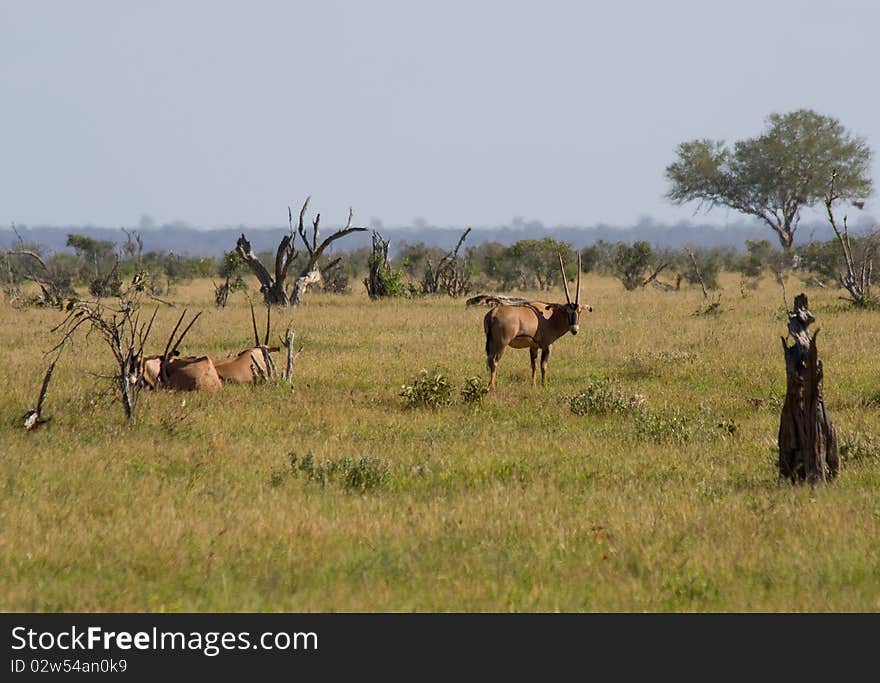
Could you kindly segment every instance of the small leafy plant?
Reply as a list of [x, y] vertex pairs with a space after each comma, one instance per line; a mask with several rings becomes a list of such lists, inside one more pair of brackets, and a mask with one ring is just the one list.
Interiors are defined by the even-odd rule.
[[435, 371], [430, 373], [426, 370], [422, 370], [416, 378], [409, 384], [403, 385], [400, 394], [409, 408], [425, 407], [434, 409], [450, 405], [453, 401], [453, 386], [448, 377], [440, 371]]
[[619, 382], [608, 379], [601, 379], [588, 384], [584, 390], [568, 399], [571, 412], [577, 415], [594, 415], [627, 414], [641, 409], [645, 403], [644, 397], [638, 394], [630, 395], [623, 390]]
[[291, 474], [325, 486], [332, 482], [338, 483], [348, 490], [364, 491], [377, 488], [388, 482], [390, 478], [390, 471], [387, 465], [377, 458], [370, 456], [363, 456], [356, 458], [345, 456], [333, 459], [317, 460], [311, 452], [301, 458], [292, 450], [288, 455]]
[[880, 444], [876, 443], [870, 434], [859, 432], [850, 432], [841, 436], [840, 443], [840, 453], [843, 460], [849, 462], [871, 460], [880, 460]]
[[487, 381], [475, 376], [466, 379], [465, 384], [461, 392], [462, 400], [466, 403], [473, 403], [480, 404], [489, 391], [489, 387]]
[[658, 442], [686, 443], [693, 436], [694, 428], [693, 421], [677, 408], [673, 408], [671, 411], [665, 412], [653, 411], [639, 413], [636, 418], [636, 430], [639, 435]]

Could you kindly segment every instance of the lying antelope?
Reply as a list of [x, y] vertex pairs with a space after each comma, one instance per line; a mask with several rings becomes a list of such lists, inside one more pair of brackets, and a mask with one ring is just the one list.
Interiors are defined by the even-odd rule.
[[162, 362], [160, 356], [148, 356], [143, 359], [142, 369], [140, 376], [145, 384], [152, 389], [166, 388], [178, 391], [211, 391], [221, 388], [220, 379], [211, 359], [207, 356], [197, 357], [174, 357], [165, 364], [164, 371], [164, 379], [162, 375]]
[[187, 312], [184, 310], [169, 338], [162, 355], [148, 356], [138, 359], [137, 364], [138, 370], [134, 381], [142, 381], [152, 389], [165, 388], [181, 391], [213, 391], [220, 388], [221, 381], [213, 362], [208, 356], [182, 358], [178, 354], [178, 348], [184, 337], [201, 314], [197, 314], [173, 344], [174, 338]]
[[238, 383], [250, 383], [255, 381], [260, 377], [268, 378], [276, 374], [275, 364], [269, 353], [280, 351], [280, 347], [268, 347], [270, 331], [270, 308], [267, 307], [267, 321], [264, 341], [260, 343], [253, 306], [251, 304], [251, 310], [253, 329], [255, 340], [255, 346], [245, 349], [234, 356], [213, 361], [217, 373], [223, 382]]
[[577, 288], [575, 302], [571, 301], [562, 257], [559, 253], [559, 261], [566, 298], [566, 304], [540, 302], [513, 297], [502, 297], [491, 295], [478, 295], [467, 300], [466, 305], [488, 304], [495, 306], [485, 316], [483, 321], [486, 338], [485, 347], [491, 387], [495, 388], [498, 363], [506, 347], [519, 348], [528, 348], [530, 353], [532, 385], [536, 385], [536, 366], [538, 350], [541, 350], [541, 372], [542, 386], [546, 381], [547, 366], [552, 344], [568, 331], [575, 335], [579, 332], [579, 314], [584, 310], [592, 312], [592, 307], [579, 305], [580, 288], [581, 256], [578, 256]]

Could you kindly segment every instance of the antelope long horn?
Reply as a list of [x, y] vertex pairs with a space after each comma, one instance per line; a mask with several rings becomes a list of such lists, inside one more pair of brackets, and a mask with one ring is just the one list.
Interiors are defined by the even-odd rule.
[[182, 322], [187, 312], [187, 309], [184, 309], [167, 342], [162, 358], [163, 360], [167, 360], [170, 348], [173, 342], [174, 337]]
[[256, 323], [254, 310], [253, 303], [249, 301], [250, 305], [250, 309], [252, 321], [253, 333], [254, 331], [255, 345], [260, 347], [260, 341]]
[[199, 317], [203, 311], [199, 311], [194, 317], [189, 324], [184, 330], [181, 334], [177, 341], [174, 345], [171, 351], [172, 356], [183, 340], [185, 336], [192, 327]]
[[147, 340], [151, 331], [153, 323], [155, 319], [158, 312], [158, 304], [149, 322], [145, 329], [141, 327], [141, 332], [139, 342], [139, 353], [142, 353]]
[[567, 303], [571, 303], [570, 293], [569, 292], [565, 270], [562, 255], [561, 257], [561, 252], [557, 252], [559, 260], [560, 267], [562, 279], [563, 284], [566, 297]]
[[263, 345], [268, 346], [270, 334], [271, 305], [272, 304], [267, 304], [267, 314], [266, 329], [264, 341]]
[[581, 287], [581, 279], [582, 261], [582, 257], [580, 251], [578, 253], [578, 262], [577, 283], [575, 304], [579, 306], [579, 302]]

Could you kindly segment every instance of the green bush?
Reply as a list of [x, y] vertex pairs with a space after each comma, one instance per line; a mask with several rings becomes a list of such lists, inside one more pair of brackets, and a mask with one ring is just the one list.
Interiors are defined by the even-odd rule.
[[416, 378], [409, 384], [403, 386], [400, 394], [409, 408], [426, 407], [434, 409], [449, 405], [453, 402], [452, 383], [442, 372], [436, 371], [430, 373], [426, 370], [422, 370]]
[[694, 432], [694, 426], [693, 421], [677, 408], [673, 408], [670, 412], [658, 412], [654, 411], [639, 413], [636, 418], [636, 432], [641, 436], [659, 442], [665, 442], [684, 443], [690, 440]]
[[377, 458], [370, 456], [363, 456], [356, 458], [345, 456], [334, 459], [317, 460], [311, 452], [301, 458], [292, 450], [288, 455], [290, 473], [295, 476], [319, 483], [324, 486], [330, 483], [337, 483], [350, 490], [364, 491], [380, 487], [390, 479], [390, 471], [387, 465]]
[[470, 377], [465, 380], [465, 384], [461, 392], [462, 398], [465, 403], [481, 403], [484, 397], [488, 394], [489, 386], [486, 381], [478, 377]]
[[577, 415], [593, 415], [624, 414], [639, 410], [644, 405], [644, 398], [640, 395], [629, 395], [624, 392], [619, 382], [608, 379], [601, 379], [588, 384], [584, 390], [568, 399], [571, 412]]
[[395, 270], [390, 267], [378, 270], [378, 276], [384, 292], [383, 296], [390, 297], [403, 297], [407, 296], [408, 291], [405, 280], [405, 274], [402, 268]]
[[614, 259], [611, 265], [613, 273], [623, 284], [627, 291], [632, 291], [645, 285], [646, 273], [651, 267], [655, 260], [655, 256], [649, 244], [644, 241], [637, 241], [631, 245], [622, 242], [618, 243]]
[[854, 432], [841, 435], [839, 448], [841, 459], [848, 462], [863, 460], [880, 460], [880, 444], [876, 443], [871, 435], [858, 432]]

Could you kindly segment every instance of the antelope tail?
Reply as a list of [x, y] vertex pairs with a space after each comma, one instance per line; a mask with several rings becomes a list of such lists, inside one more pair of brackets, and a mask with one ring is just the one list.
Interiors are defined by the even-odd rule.
[[480, 294], [480, 295], [475, 296], [467, 299], [465, 303], [466, 307], [478, 305], [490, 305], [489, 302], [492, 298], [491, 295]]
[[491, 331], [492, 327], [488, 313], [484, 318], [483, 322], [486, 341], [485, 342], [486, 362], [486, 366], [490, 374], [493, 370], [492, 337]]
[[470, 298], [465, 301], [467, 307], [478, 305], [495, 306], [501, 305], [518, 306], [531, 306], [531, 301], [526, 298], [502, 295], [485, 294], [481, 294]]
[[484, 330], [486, 339], [485, 346], [485, 350], [487, 358], [487, 365], [490, 352], [490, 344], [491, 340], [490, 325], [488, 320], [484, 319]]

